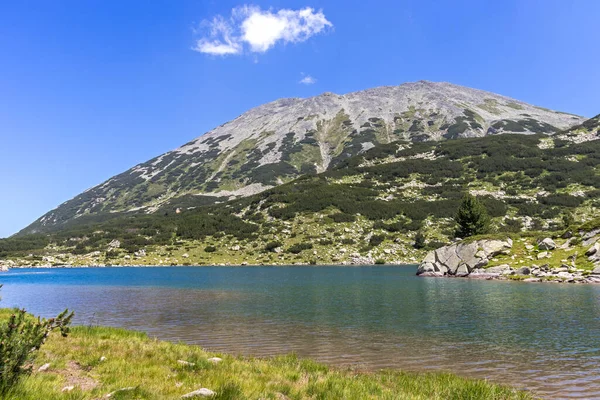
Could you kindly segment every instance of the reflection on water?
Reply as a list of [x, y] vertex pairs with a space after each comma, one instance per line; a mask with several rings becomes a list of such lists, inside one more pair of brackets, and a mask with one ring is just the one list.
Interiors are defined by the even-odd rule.
[[51, 316], [67, 307], [76, 310], [76, 323], [109, 325], [141, 330], [162, 339], [194, 343], [217, 351], [262, 356], [292, 352], [333, 364], [352, 365], [362, 368], [403, 368], [413, 370], [448, 370], [459, 374], [515, 384], [535, 391], [544, 397], [567, 398], [600, 398], [600, 287], [587, 285], [532, 284], [414, 277], [414, 267], [285, 267], [216, 268], [119, 268], [52, 270], [40, 274], [33, 270], [20, 270], [1, 275], [3, 306], [22, 306], [35, 313]]

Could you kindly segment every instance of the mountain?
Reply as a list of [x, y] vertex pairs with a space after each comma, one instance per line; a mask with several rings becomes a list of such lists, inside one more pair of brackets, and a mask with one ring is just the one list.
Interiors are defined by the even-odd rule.
[[541, 108], [496, 94], [446, 83], [421, 81], [393, 87], [381, 87], [343, 95], [328, 93], [305, 99], [294, 98], [278, 100], [255, 108], [180, 147], [122, 173], [60, 205], [26, 228], [21, 233], [41, 232], [57, 228], [84, 216], [108, 216], [121, 212], [153, 212], [168, 204], [195, 206], [227, 200], [233, 196], [247, 196], [292, 180], [303, 174], [325, 171], [352, 157], [378, 145], [399, 141], [412, 142], [435, 141], [510, 133], [535, 134], [555, 134], [585, 122], [582, 117]]

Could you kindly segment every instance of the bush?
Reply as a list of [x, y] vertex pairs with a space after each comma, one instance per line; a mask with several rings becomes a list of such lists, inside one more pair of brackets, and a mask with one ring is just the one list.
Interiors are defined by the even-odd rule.
[[210, 246], [210, 245], [206, 247], [205, 247], [204, 251], [208, 253], [212, 253], [217, 251], [217, 248], [214, 246]]
[[278, 241], [273, 241], [266, 244], [264, 250], [267, 252], [272, 252], [277, 248], [282, 246], [283, 245], [282, 242]]
[[375, 260], [375, 262], [376, 265], [381, 265], [385, 264], [385, 260], [383, 259], [379, 259], [381, 258]]
[[308, 250], [313, 248], [313, 245], [310, 243], [298, 243], [289, 247], [287, 251], [294, 254], [298, 254], [304, 250]]
[[374, 235], [370, 238], [369, 243], [369, 245], [373, 247], [375, 247], [381, 244], [385, 239], [385, 235]]
[[342, 212], [331, 215], [331, 217], [334, 222], [338, 223], [353, 222], [356, 220], [356, 216], [351, 214], [341, 213]]
[[4, 395], [24, 376], [30, 374], [32, 370], [34, 356], [43, 344], [51, 332], [58, 329], [65, 338], [68, 333], [70, 324], [74, 314], [66, 310], [54, 318], [48, 320], [33, 317], [27, 314], [25, 310], [17, 310], [9, 317], [8, 321], [0, 325], [0, 394]]

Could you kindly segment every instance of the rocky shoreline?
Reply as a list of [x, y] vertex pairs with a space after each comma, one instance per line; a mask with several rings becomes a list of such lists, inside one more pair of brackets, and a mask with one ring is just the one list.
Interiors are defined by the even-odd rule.
[[[587, 268], [578, 267], [578, 249], [572, 234], [566, 234], [565, 242], [560, 246], [551, 238], [545, 238], [538, 240], [536, 245], [529, 243], [524, 239], [520, 239], [520, 245], [525, 250], [524, 255], [516, 256], [513, 251], [515, 242], [509, 238], [500, 240], [496, 239], [486, 239], [471, 241], [466, 241], [442, 247], [428, 253], [418, 268], [417, 275], [424, 277], [450, 277], [493, 280], [509, 280], [527, 282], [539, 282], [593, 284], [600, 284], [600, 229], [583, 235], [581, 245], [590, 246], [584, 253], [584, 262]], [[545, 261], [556, 261], [555, 252], [561, 252], [556, 256], [565, 256], [555, 265]]]

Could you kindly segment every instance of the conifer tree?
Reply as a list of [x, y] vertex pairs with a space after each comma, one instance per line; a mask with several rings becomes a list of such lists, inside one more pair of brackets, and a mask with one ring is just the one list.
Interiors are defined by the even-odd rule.
[[458, 228], [456, 232], [456, 237], [465, 238], [475, 235], [487, 233], [489, 230], [490, 218], [484, 205], [475, 197], [467, 193], [464, 197], [458, 210], [455, 220], [458, 225]]
[[73, 313], [66, 310], [54, 318], [47, 320], [33, 317], [24, 310], [16, 308], [8, 320], [0, 323], [0, 396], [7, 394], [14, 385], [18, 383], [21, 377], [31, 373], [35, 355], [52, 331], [59, 330], [62, 336], [67, 336]]

